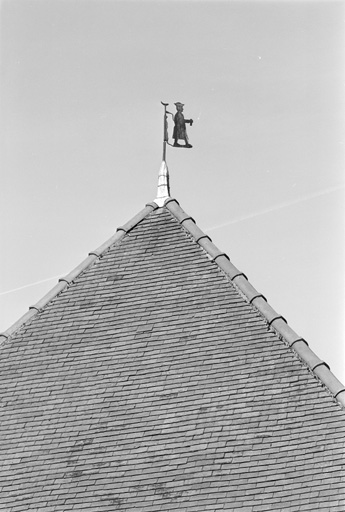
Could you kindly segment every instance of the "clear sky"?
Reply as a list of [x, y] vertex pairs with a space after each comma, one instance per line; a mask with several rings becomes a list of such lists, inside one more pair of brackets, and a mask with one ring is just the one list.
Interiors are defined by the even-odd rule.
[[203, 229], [268, 300], [341, 380], [345, 381], [344, 358], [344, 54], [344, 1], [210, 1], [4, 0], [0, 3], [1, 41], [1, 237], [0, 330], [6, 329], [68, 272], [156, 196], [157, 177], [162, 153], [162, 100], [171, 104], [177, 101], [185, 102], [185, 116], [195, 121], [188, 133], [193, 150], [168, 149], [167, 159], [170, 172], [172, 194]]

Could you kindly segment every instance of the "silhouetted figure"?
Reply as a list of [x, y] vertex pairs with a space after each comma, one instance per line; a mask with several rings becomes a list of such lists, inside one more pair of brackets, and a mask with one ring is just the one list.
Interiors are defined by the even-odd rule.
[[[173, 133], [174, 147], [183, 147], [190, 148], [193, 146], [189, 142], [186, 129], [186, 123], [190, 124], [192, 127], [193, 121], [192, 119], [188, 120], [184, 118], [183, 111], [184, 104], [177, 102], [175, 104], [177, 112], [173, 117], [175, 125]], [[180, 145], [177, 140], [185, 140], [185, 145]]]

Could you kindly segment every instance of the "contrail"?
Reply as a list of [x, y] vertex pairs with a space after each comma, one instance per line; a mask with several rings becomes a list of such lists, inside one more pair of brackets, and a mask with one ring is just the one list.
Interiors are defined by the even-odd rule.
[[0, 292], [0, 296], [4, 295], [21, 290], [40, 284], [56, 279], [62, 276], [60, 275], [56, 276], [54, 276], [43, 280], [37, 281], [33, 283], [28, 284], [20, 287], [9, 290], [8, 291]]
[[[249, 219], [287, 207], [296, 204], [318, 197], [343, 189], [344, 189], [344, 185], [340, 185], [338, 186], [330, 187], [323, 191], [311, 194], [307, 196], [302, 197], [293, 201], [287, 201], [280, 204], [276, 206], [269, 208], [247, 215], [243, 216], [215, 226], [205, 229], [207, 232], [225, 227], [229, 225]], [[1, 296], [15, 292], [59, 278], [61, 276], [59, 275], [42, 280], [9, 290], [8, 291], [0, 292], [0, 296]]]
[[242, 216], [221, 224], [205, 229], [205, 231], [210, 231], [222, 228], [227, 226], [233, 224], [265, 214], [285, 208], [308, 200], [328, 194], [345, 188], [343, 184], [338, 186], [330, 187], [325, 190], [308, 195], [292, 201], [287, 201], [279, 204], [279, 205], [264, 209], [260, 211], [250, 214]]

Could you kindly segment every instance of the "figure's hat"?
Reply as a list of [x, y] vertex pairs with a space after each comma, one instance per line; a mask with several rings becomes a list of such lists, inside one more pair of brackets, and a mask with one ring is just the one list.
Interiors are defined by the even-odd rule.
[[184, 106], [184, 104], [180, 102], [177, 102], [173, 104], [176, 106]]

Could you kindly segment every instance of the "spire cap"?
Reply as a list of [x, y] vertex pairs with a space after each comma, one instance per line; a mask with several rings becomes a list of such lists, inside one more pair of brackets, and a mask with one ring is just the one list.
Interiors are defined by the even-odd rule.
[[160, 207], [164, 206], [165, 201], [171, 197], [170, 195], [169, 174], [168, 168], [165, 160], [163, 160], [160, 167], [158, 178], [157, 196], [154, 202]]

